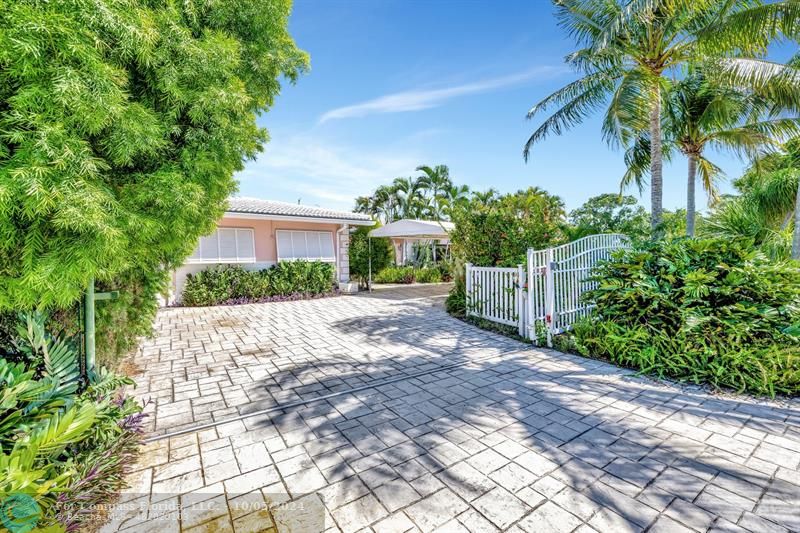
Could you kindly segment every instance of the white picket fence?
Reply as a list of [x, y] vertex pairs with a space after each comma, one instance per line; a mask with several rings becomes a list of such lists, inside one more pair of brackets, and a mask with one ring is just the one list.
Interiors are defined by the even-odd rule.
[[630, 246], [627, 237], [620, 234], [603, 234], [589, 236], [558, 247], [541, 250], [528, 249], [526, 268], [519, 264], [516, 268], [480, 267], [467, 264], [466, 276], [467, 314], [499, 323], [517, 327], [520, 335], [538, 344], [546, 343], [551, 346], [552, 335], [564, 332], [577, 320], [590, 312], [591, 307], [581, 301], [582, 294], [596, 285], [586, 279], [598, 261], [608, 258], [613, 251]]

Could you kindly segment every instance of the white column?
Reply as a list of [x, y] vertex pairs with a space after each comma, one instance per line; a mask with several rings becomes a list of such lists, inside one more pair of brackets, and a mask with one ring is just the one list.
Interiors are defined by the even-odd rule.
[[349, 225], [344, 224], [337, 233], [337, 280], [340, 291], [348, 293], [358, 291], [357, 284], [351, 283], [349, 273], [349, 248], [350, 240]]

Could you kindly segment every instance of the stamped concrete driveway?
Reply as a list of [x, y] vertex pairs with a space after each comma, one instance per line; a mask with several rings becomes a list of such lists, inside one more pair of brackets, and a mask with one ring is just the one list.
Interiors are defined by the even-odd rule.
[[800, 531], [800, 405], [753, 402], [657, 384], [605, 363], [531, 347], [475, 328], [449, 317], [441, 307], [447, 286], [383, 290], [370, 295], [228, 307], [161, 310], [157, 320], [157, 336], [141, 348], [137, 395], [151, 399], [147, 446], [119, 506], [109, 512], [108, 531], [373, 531], [378, 532], [431, 531], [599, 532], [638, 531]]

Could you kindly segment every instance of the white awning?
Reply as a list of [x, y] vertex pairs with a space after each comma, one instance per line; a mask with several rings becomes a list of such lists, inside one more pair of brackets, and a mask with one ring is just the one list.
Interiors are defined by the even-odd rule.
[[453, 230], [455, 226], [452, 222], [408, 219], [403, 219], [372, 230], [369, 234], [370, 237], [383, 237], [409, 239], [447, 239], [449, 236], [449, 232]]

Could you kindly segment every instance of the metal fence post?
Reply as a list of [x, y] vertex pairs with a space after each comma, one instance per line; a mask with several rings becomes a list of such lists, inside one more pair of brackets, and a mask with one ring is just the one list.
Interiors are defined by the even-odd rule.
[[472, 294], [472, 274], [471, 269], [473, 264], [469, 262], [465, 266], [465, 274], [466, 278], [465, 282], [466, 286], [465, 304], [466, 308], [466, 316], [471, 316], [471, 309], [470, 302]]
[[524, 286], [525, 272], [522, 264], [518, 264], [517, 269], [516, 305], [518, 324], [518, 332], [521, 337], [525, 337], [526, 327], [526, 319], [524, 307], [525, 306], [524, 299]]
[[549, 248], [547, 252], [546, 275], [545, 280], [546, 290], [545, 313], [547, 325], [547, 343], [548, 347], [552, 347], [552, 338], [555, 322], [555, 302], [554, 269], [555, 265], [553, 248]]

